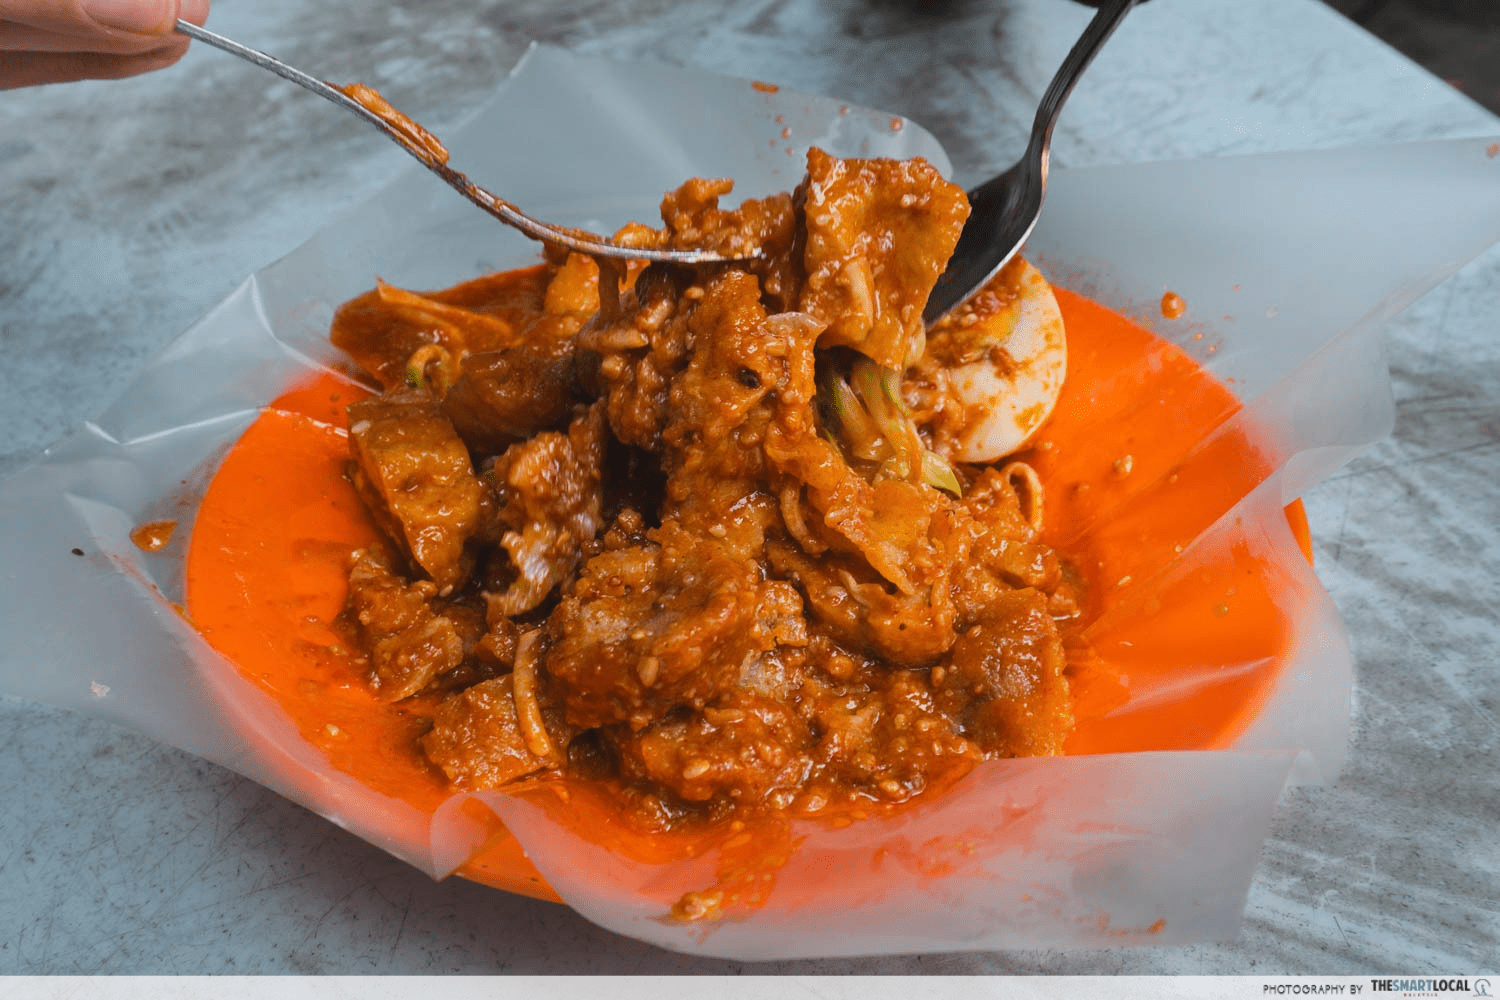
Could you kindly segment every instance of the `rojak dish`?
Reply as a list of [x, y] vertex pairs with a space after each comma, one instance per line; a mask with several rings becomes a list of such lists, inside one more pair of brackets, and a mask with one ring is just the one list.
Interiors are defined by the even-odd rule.
[[1018, 258], [962, 309], [927, 330], [921, 312], [969, 213], [964, 193], [923, 161], [837, 159], [814, 149], [797, 190], [720, 209], [729, 181], [692, 180], [664, 197], [662, 230], [632, 224], [617, 237], [640, 245], [712, 248], [748, 258], [735, 264], [615, 268], [578, 255], [550, 254], [547, 263], [420, 295], [383, 284], [338, 310], [331, 337], [382, 389], [348, 406], [348, 475], [382, 536], [351, 554], [342, 624], [357, 668], [379, 701], [432, 706], [412, 734], [413, 748], [460, 789], [496, 789], [557, 776], [609, 784], [627, 821], [648, 831], [762, 816], [817, 817], [906, 802], [989, 758], [1057, 754], [1072, 725], [1065, 641], [1086, 596], [1068, 556], [1041, 542], [1044, 486], [1031, 465], [1013, 458], [1049, 417], [1068, 367], [1061, 317], [1047, 282]]

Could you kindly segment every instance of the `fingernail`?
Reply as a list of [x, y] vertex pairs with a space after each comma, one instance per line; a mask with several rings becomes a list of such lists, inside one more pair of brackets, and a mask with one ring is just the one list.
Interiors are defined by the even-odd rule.
[[88, 16], [99, 24], [130, 32], [146, 34], [160, 34], [171, 28], [169, 4], [160, 0], [83, 0], [83, 7]]

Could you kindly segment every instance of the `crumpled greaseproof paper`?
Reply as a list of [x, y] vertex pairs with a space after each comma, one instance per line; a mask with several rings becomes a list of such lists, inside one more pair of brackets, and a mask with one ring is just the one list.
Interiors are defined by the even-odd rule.
[[[563, 899], [599, 925], [676, 950], [747, 959], [1021, 947], [1177, 943], [1233, 936], [1274, 805], [1287, 780], [1330, 780], [1346, 755], [1352, 659], [1343, 623], [1291, 538], [1281, 507], [1389, 430], [1393, 411], [1378, 330], [1385, 320], [1500, 237], [1500, 163], [1482, 139], [1388, 147], [1054, 172], [1044, 219], [1026, 251], [1051, 279], [1132, 315], [1147, 316], [1169, 286], [1203, 321], [1158, 330], [1232, 385], [1246, 405], [1225, 429], [1249, 432], [1276, 470], [1142, 587], [1137, 613], [1150, 615], [1149, 595], [1236, 546], [1261, 554], [1275, 570], [1296, 638], [1275, 690], [1251, 726], [1227, 750], [1120, 754], [987, 762], [951, 794], [842, 830], [794, 823], [791, 854], [763, 908], [746, 917], [693, 926], [661, 919], [681, 894], [713, 885], [715, 856], [644, 865], [577, 839], [536, 804], [493, 792], [471, 796], [498, 815]], [[382, 278], [403, 287], [432, 288], [536, 260], [537, 248], [415, 168], [283, 260], [261, 271], [151, 362], [111, 408], [0, 488], [0, 690], [89, 713], [133, 728], [257, 779], [437, 877], [455, 870], [491, 835], [455, 797], [433, 816], [373, 792], [331, 767], [269, 700], [210, 648], [175, 610], [194, 502], [220, 459], [265, 404], [298, 378], [338, 358], [325, 339], [334, 307]], [[540, 217], [608, 232], [629, 220], [654, 221], [661, 193], [691, 176], [732, 176], [746, 198], [794, 187], [809, 143], [843, 156], [925, 156], [946, 171], [947, 159], [927, 132], [886, 114], [702, 72], [617, 64], [534, 47], [484, 110], [448, 144], [459, 167]], [[148, 556], [129, 542], [131, 528], [157, 516], [182, 522], [171, 546]]]

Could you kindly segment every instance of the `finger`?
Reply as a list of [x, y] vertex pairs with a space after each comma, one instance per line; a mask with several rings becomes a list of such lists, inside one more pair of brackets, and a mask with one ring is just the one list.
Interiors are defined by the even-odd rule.
[[87, 52], [117, 54], [134, 54], [146, 52], [172, 43], [173, 35], [156, 36], [120, 32], [85, 34], [70, 33], [66, 34], [12, 22], [0, 22], [0, 52]]
[[[104, 30], [94, 25], [79, 26], [63, 18], [54, 20], [52, 28], [20, 23], [16, 21], [0, 21], [0, 51], [29, 52], [93, 52], [119, 54], [137, 54], [176, 44], [179, 37], [174, 32], [158, 35], [141, 34], [114, 29]], [[175, 16], [201, 25], [206, 19], [209, 11], [209, 0], [176, 0]], [[35, 1], [23, 10], [18, 10], [13, 0], [5, 12], [16, 12], [35, 17], [40, 11]], [[161, 0], [137, 0], [147, 6]], [[54, 14], [63, 7], [53, 9]]]
[[210, 0], [179, 0], [177, 17], [201, 26], [206, 21], [210, 8]]
[[161, 38], [171, 34], [181, 6], [180, 0], [5, 0], [5, 20], [9, 22], [64, 36], [88, 40], [106, 38], [121, 40], [140, 37]]
[[141, 54], [127, 55], [100, 53], [0, 52], [0, 90], [87, 79], [117, 79], [167, 67], [178, 61], [186, 51], [188, 39]]

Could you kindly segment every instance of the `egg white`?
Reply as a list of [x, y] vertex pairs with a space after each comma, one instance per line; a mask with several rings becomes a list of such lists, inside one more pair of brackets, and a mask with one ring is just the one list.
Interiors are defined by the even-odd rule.
[[952, 457], [958, 461], [978, 463], [996, 461], [1024, 447], [1051, 415], [1061, 392], [1067, 369], [1066, 339], [1061, 312], [1049, 283], [1030, 262], [1020, 261], [1017, 268], [1009, 267], [995, 280], [1010, 279], [1019, 286], [1015, 307], [981, 318], [977, 338], [1003, 350], [1003, 354], [989, 350], [981, 359], [949, 370], [950, 385], [971, 418], [955, 438]]

